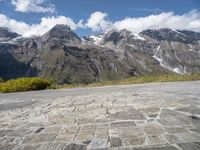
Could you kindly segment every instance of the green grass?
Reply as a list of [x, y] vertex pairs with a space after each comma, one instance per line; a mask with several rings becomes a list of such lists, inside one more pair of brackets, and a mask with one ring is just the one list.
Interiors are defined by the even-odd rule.
[[28, 91], [37, 90], [41, 90], [46, 89], [46, 88], [51, 86], [51, 82], [45, 79], [40, 78], [36, 77], [32, 77], [34, 78], [20, 78], [11, 80], [1, 83], [0, 84], [0, 92], [4, 93], [17, 92]]
[[171, 74], [153, 74], [151, 75], [147, 75], [143, 76], [133, 77], [121, 80], [105, 81], [96, 83], [86, 84], [88, 85], [82, 84], [75, 84], [59, 86], [56, 88], [66, 88], [83, 87], [91, 87], [102, 86], [119, 85], [136, 84], [146, 83], [163, 82], [172, 82], [185, 81], [189, 81], [200, 80], [200, 74], [185, 75]]

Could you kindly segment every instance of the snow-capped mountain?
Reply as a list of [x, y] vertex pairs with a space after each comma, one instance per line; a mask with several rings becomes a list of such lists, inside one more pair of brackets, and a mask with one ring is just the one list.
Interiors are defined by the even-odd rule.
[[34, 37], [24, 38], [6, 28], [0, 28], [0, 77], [7, 79], [15, 78], [25, 76], [39, 76], [49, 78], [54, 78], [59, 83], [88, 83], [96, 81], [118, 79], [126, 78], [131, 76], [165, 72], [173, 72], [181, 74], [188, 74], [200, 72], [200, 33], [189, 31], [178, 31], [170, 29], [146, 30], [138, 34], [134, 34], [125, 30], [116, 31], [112, 30], [101, 34], [84, 37], [80, 37], [75, 33], [67, 25], [57, 25], [48, 32], [42, 36], [38, 37]]

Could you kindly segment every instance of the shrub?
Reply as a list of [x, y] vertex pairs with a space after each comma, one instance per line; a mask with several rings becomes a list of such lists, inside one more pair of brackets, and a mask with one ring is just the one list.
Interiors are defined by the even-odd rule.
[[6, 93], [13, 92], [29, 91], [36, 90], [41, 90], [45, 89], [51, 85], [51, 82], [45, 79], [40, 78], [36, 77], [32, 77], [34, 78], [21, 78], [10, 80], [0, 84], [0, 92]]

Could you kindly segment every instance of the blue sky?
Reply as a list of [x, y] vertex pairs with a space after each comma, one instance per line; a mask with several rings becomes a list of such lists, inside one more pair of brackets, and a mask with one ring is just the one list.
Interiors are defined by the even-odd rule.
[[[157, 21], [157, 25], [150, 22], [156, 19], [154, 18], [148, 20], [148, 16], [152, 16], [153, 15], [159, 19], [163, 17], [170, 20], [171, 19], [173, 24], [177, 16], [179, 17], [177, 21], [181, 26], [181, 16], [184, 23], [184, 25], [189, 25], [188, 29], [194, 30], [198, 30], [200, 24], [198, 21], [200, 18], [200, 0], [0, 0], [0, 22], [5, 19], [4, 23], [0, 23], [0, 26], [6, 26], [13, 29], [11, 20], [15, 21], [24, 27], [23, 29], [15, 29], [23, 35], [30, 28], [34, 30], [33, 33], [27, 33], [27, 35], [35, 34], [36, 30], [38, 31], [40, 28], [44, 33], [48, 28], [44, 29], [44, 26], [48, 26], [48, 24], [44, 23], [42, 28], [38, 26], [42, 24], [41, 18], [49, 18], [46, 22], [50, 22], [49, 26], [54, 26], [50, 20], [53, 16], [53, 21], [66, 24], [72, 27], [79, 35], [83, 35], [88, 34], [99, 32], [108, 28], [113, 28], [122, 29], [123, 27], [128, 30], [138, 32], [143, 29], [137, 27], [131, 29], [131, 25], [137, 24], [139, 26], [146, 22], [150, 24], [144, 28], [144, 29], [148, 28], [171, 27], [177, 29], [177, 26], [170, 24], [170, 22], [162, 26], [158, 25], [161, 22]], [[183, 19], [187, 20], [192, 16], [194, 20], [190, 20], [186, 23]], [[146, 20], [142, 20], [141, 17], [146, 18]], [[37, 29], [32, 26], [37, 25]], [[184, 30], [184, 26], [179, 28]], [[72, 23], [67, 19], [71, 19]], [[127, 23], [131, 24], [128, 27]], [[91, 19], [92, 14], [93, 14], [93, 18]], [[96, 20], [94, 19], [100, 17]], [[88, 20], [90, 22], [88, 25]], [[99, 12], [95, 14], [95, 12]], [[191, 22], [193, 25], [191, 26]]]

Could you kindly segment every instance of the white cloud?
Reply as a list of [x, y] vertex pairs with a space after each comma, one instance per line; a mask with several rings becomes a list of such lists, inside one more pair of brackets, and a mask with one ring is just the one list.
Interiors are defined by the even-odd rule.
[[188, 13], [181, 15], [176, 15], [172, 12], [165, 12], [155, 15], [150, 15], [145, 17], [133, 18], [128, 17], [122, 20], [114, 22], [109, 21], [107, 18], [108, 15], [106, 13], [98, 12], [93, 13], [89, 19], [88, 20], [87, 27], [92, 29], [93, 31], [97, 31], [101, 30], [104, 31], [108, 30], [112, 28], [117, 30], [126, 29], [132, 32], [137, 33], [147, 29], [151, 29], [168, 28], [184, 30], [191, 30], [200, 32], [200, 12], [199, 12], [195, 10]]
[[42, 17], [40, 23], [34, 24], [28, 24], [24, 22], [15, 20], [10, 18], [3, 14], [0, 14], [0, 26], [7, 27], [16, 32], [24, 36], [38, 35], [42, 35], [43, 34], [52, 28], [54, 25], [59, 24], [64, 24], [69, 26], [74, 30], [78, 28], [83, 28], [81, 29], [89, 28], [93, 30], [94, 31], [106, 31], [112, 29], [120, 30], [122, 29], [126, 29], [134, 33], [138, 33], [144, 30], [149, 29], [169, 28], [183, 30], [190, 30], [200, 32], [200, 12], [196, 11], [191, 11], [191, 12], [181, 15], [176, 15], [172, 12], [164, 12], [157, 15], [152, 15], [144, 17], [134, 18], [125, 18], [125, 19], [113, 22], [109, 20], [108, 21], [108, 16], [106, 13], [98, 12], [92, 13], [88, 20], [87, 21], [81, 20], [80, 21], [76, 23], [70, 18], [64, 16], [50, 17]]
[[45, 5], [44, 6], [45, 0], [11, 0], [11, 4], [15, 6], [15, 10], [21, 12], [29, 12], [44, 13], [48, 12], [52, 13], [55, 12], [55, 5], [51, 4]]
[[87, 19], [86, 27], [90, 28], [94, 31], [106, 30], [106, 29], [110, 28], [111, 25], [112, 27], [112, 23], [109, 21], [107, 19], [108, 14], [106, 13], [98, 12], [94, 12], [94, 14], [93, 12], [88, 20]]
[[1, 19], [0, 24], [1, 27], [6, 27], [12, 30], [13, 31], [21, 34], [24, 33], [30, 29], [30, 26], [27, 24], [23, 22], [17, 21], [13, 19], [8, 18], [8, 17], [3, 14], [0, 14], [0, 21]]
[[74, 30], [78, 27], [78, 23], [77, 25], [71, 18], [68, 18], [64, 16], [59, 16], [57, 17], [51, 17], [45, 18], [45, 17], [40, 20], [42, 21], [38, 24], [34, 24], [30, 26], [30, 30], [25, 32], [23, 35], [25, 36], [36, 35], [41, 35], [45, 33], [57, 24], [64, 24], [70, 26], [72, 30]]
[[5, 27], [7, 27], [13, 31], [18, 33], [26, 37], [34, 35], [42, 35], [52, 28], [54, 26], [57, 24], [64, 24], [69, 26], [74, 30], [77, 28], [82, 26], [82, 24], [80, 23], [76, 24], [71, 18], [68, 18], [64, 16], [52, 17], [41, 18], [41, 22], [37, 24], [34, 24], [30, 25], [23, 22], [20, 22], [10, 18], [2, 14], [0, 14], [0, 26]]
[[200, 31], [200, 12], [196, 11], [192, 11], [188, 13], [181, 15], [174, 15], [174, 13], [172, 12], [163, 13], [156, 15], [151, 15], [146, 17], [134, 18], [125, 18], [124, 20], [118, 21], [114, 23], [114, 28], [119, 29], [126, 29], [132, 32], [140, 32], [147, 29], [148, 29], [169, 28], [183, 30], [187, 30]]

